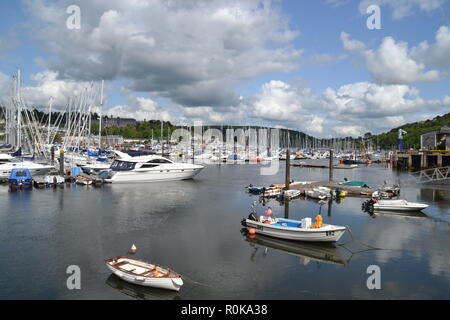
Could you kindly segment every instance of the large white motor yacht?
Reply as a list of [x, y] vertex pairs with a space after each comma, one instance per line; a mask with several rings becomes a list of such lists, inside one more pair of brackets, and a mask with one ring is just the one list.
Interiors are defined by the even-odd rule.
[[107, 182], [114, 183], [147, 182], [160, 181], [185, 180], [193, 178], [196, 175], [204, 168], [204, 166], [184, 163], [177, 163], [162, 156], [154, 155], [132, 157], [126, 154], [116, 151], [116, 153], [120, 158], [114, 161], [111, 167], [110, 176], [104, 180]]
[[0, 178], [5, 178], [9, 177], [12, 170], [17, 168], [20, 169], [29, 169], [32, 175], [44, 175], [55, 168], [54, 166], [36, 163], [31, 161], [22, 161], [8, 154], [3, 154], [3, 152], [0, 156]]

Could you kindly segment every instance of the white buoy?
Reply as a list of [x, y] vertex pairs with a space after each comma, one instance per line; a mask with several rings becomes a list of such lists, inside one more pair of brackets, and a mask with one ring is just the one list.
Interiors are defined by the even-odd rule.
[[134, 243], [131, 247], [130, 251], [132, 252], [130, 253], [135, 253], [137, 250], [137, 248]]

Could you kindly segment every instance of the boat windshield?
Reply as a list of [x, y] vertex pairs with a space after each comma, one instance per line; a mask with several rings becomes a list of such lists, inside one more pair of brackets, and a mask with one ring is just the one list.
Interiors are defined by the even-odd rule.
[[136, 163], [132, 162], [123, 161], [115, 160], [111, 166], [111, 169], [114, 171], [129, 171], [134, 169]]

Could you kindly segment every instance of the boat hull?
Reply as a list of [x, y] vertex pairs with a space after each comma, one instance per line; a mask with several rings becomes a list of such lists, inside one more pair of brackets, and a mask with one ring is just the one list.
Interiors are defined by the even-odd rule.
[[150, 182], [169, 181], [186, 180], [191, 179], [199, 173], [204, 168], [199, 166], [198, 168], [192, 169], [174, 169], [139, 171], [116, 172], [111, 178], [105, 180], [106, 182], [111, 183], [127, 183]]
[[247, 219], [245, 221], [245, 226], [249, 229], [253, 229], [257, 231], [255, 233], [278, 238], [288, 240], [312, 242], [337, 242], [342, 236], [346, 232], [346, 227], [340, 227], [328, 225], [318, 229], [289, 228], [280, 227], [266, 224], [251, 220]]
[[374, 204], [374, 209], [378, 211], [390, 211], [409, 212], [415, 212], [420, 211], [427, 208], [429, 206], [427, 205], [420, 206], [414, 207], [407, 207], [391, 206], [385, 205], [381, 206], [376, 204]]
[[56, 169], [55, 168], [51, 166], [44, 166], [40, 168], [31, 168], [28, 166], [17, 166], [5, 168], [0, 167], [0, 178], [7, 178], [10, 176], [12, 169], [29, 169], [32, 176], [36, 176], [45, 175], [52, 170]]
[[135, 277], [119, 270], [118, 270], [111, 266], [107, 264], [108, 268], [118, 277], [123, 280], [133, 284], [149, 287], [159, 288], [164, 289], [176, 291], [180, 290], [181, 286], [176, 283], [172, 278], [146, 278], [142, 277], [144, 280], [137, 280], [137, 277]]

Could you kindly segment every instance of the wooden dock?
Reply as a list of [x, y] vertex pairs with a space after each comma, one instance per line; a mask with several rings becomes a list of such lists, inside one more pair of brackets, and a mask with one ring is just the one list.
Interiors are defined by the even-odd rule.
[[[290, 184], [290, 189], [300, 190], [302, 195], [306, 194], [307, 191], [321, 186], [323, 187], [327, 187], [334, 191], [338, 189], [347, 193], [347, 196], [360, 197], [366, 197], [370, 198], [376, 189], [370, 188], [364, 188], [352, 186], [348, 186], [342, 185], [337, 181], [318, 181], [316, 182], [307, 183], [305, 182], [295, 182]], [[275, 184], [276, 187], [283, 188], [285, 187], [285, 184]]]
[[[312, 164], [304, 163], [295, 163], [291, 165], [295, 167], [308, 168], [318, 168], [329, 169], [329, 166], [327, 165]], [[333, 169], [354, 169], [359, 168], [351, 165], [339, 164], [337, 165], [333, 165]]]
[[450, 151], [441, 150], [427, 151], [422, 151], [412, 150], [408, 152], [397, 152], [394, 156], [392, 160], [393, 166], [399, 168], [413, 170], [419, 170], [435, 168], [444, 167], [450, 166]]

